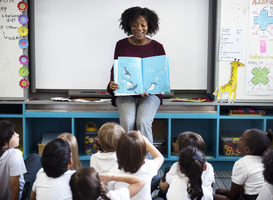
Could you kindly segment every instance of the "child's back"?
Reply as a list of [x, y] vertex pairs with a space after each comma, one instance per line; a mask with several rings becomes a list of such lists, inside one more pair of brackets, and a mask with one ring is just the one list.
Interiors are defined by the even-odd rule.
[[167, 193], [167, 200], [188, 200], [192, 199], [197, 200], [212, 200], [213, 198], [212, 192], [206, 187], [202, 186], [202, 178], [201, 180], [202, 173], [206, 167], [205, 157], [203, 153], [195, 147], [189, 146], [182, 149], [180, 153], [178, 165], [178, 169], [182, 175], [178, 178], [174, 179], [171, 183]]
[[[204, 153], [205, 153], [206, 147], [205, 141], [203, 140], [202, 136], [196, 133], [188, 131], [180, 133], [177, 139], [178, 146], [180, 151], [185, 148], [189, 146], [191, 146], [195, 147]], [[179, 162], [175, 162], [171, 167], [169, 171], [166, 175], [166, 181], [164, 182], [161, 181], [159, 185], [162, 190], [167, 190], [172, 181], [182, 176], [182, 174], [179, 169]], [[213, 185], [215, 181], [214, 176], [214, 171], [213, 167], [210, 163], [206, 162], [206, 170], [204, 170], [201, 177], [202, 179], [202, 186], [203, 186], [209, 189], [212, 194], [213, 190], [212, 185]]]
[[[263, 157], [262, 161], [264, 165], [264, 169], [263, 173], [264, 179], [268, 182], [264, 184], [258, 196], [257, 200], [273, 200], [273, 149], [272, 149], [265, 153], [265, 154]], [[270, 129], [268, 132], [272, 132]]]
[[100, 152], [100, 151], [95, 154], [91, 156], [90, 163], [90, 167], [91, 167], [95, 168], [98, 173], [108, 173], [113, 166], [117, 165], [116, 148], [117, 143], [120, 138], [125, 132], [123, 128], [119, 125], [115, 123], [106, 123], [99, 129], [98, 134], [98, 140], [102, 149], [104, 150], [104, 152]]
[[[164, 158], [158, 150], [150, 143], [146, 137], [142, 136], [140, 132], [135, 131], [131, 131], [126, 134], [122, 136], [117, 145], [117, 150], [118, 166], [113, 167], [110, 172], [113, 174], [128, 174], [137, 176], [145, 179], [145, 186], [131, 199], [136, 200], [146, 200], [151, 199], [151, 182], [152, 178], [156, 175], [164, 160]], [[109, 182], [108, 186], [111, 189], [118, 189], [129, 186], [128, 184], [120, 182]], [[145, 159], [147, 154], [147, 149], [151, 154], [154, 159], [152, 160]]]
[[39, 200], [72, 199], [72, 195], [71, 190], [69, 184], [70, 179], [75, 170], [67, 170], [72, 163], [70, 147], [68, 143], [62, 139], [58, 138], [48, 143], [45, 147], [41, 159], [42, 167], [37, 174], [36, 179], [33, 185], [31, 196], [31, 200], [37, 199]]

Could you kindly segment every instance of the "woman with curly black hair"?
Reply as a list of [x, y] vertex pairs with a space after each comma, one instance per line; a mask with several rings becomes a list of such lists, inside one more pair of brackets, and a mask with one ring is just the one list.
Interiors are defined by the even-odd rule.
[[[119, 40], [116, 44], [114, 58], [117, 59], [121, 56], [130, 57], [138, 57], [142, 58], [161, 55], [165, 55], [165, 51], [162, 44], [146, 36], [151, 36], [156, 34], [159, 29], [159, 17], [155, 12], [147, 8], [136, 7], [132, 7], [123, 12], [120, 19], [120, 27], [130, 37]], [[118, 107], [120, 122], [126, 132], [133, 130], [140, 130], [141, 133], [146, 136], [151, 143], [153, 143], [152, 128], [152, 123], [155, 115], [160, 104], [162, 104], [162, 99], [161, 95], [150, 95], [146, 93], [132, 96], [122, 96], [114, 97], [114, 91], [118, 88], [118, 84], [114, 82], [113, 66], [112, 66], [110, 81], [106, 90], [112, 95], [112, 105]]]

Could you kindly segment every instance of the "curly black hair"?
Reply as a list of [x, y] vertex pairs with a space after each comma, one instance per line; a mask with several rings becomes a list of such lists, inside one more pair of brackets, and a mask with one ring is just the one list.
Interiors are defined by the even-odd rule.
[[143, 16], [147, 22], [148, 24], [148, 30], [147, 35], [151, 36], [156, 34], [159, 29], [159, 18], [155, 11], [151, 10], [147, 8], [136, 7], [132, 7], [127, 9], [123, 12], [119, 21], [120, 21], [120, 28], [124, 30], [124, 31], [128, 36], [133, 34], [132, 33], [131, 30], [131, 26], [136, 20], [139, 16]]
[[269, 150], [268, 150], [263, 157], [262, 161], [264, 165], [264, 170], [263, 172], [264, 178], [268, 183], [273, 184], [273, 149]]

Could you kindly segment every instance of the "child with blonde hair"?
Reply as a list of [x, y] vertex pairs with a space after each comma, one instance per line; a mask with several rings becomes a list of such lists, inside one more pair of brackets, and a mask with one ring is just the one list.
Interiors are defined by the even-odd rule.
[[66, 141], [69, 145], [71, 150], [72, 156], [72, 165], [70, 166], [69, 167], [70, 170], [76, 170], [82, 167], [79, 157], [78, 152], [78, 145], [77, 140], [75, 136], [69, 133], [64, 133], [60, 135], [56, 138], [60, 138]]
[[[117, 144], [117, 149], [116, 151], [117, 155], [118, 165], [115, 165], [109, 172], [113, 174], [118, 174], [134, 175], [145, 179], [145, 185], [135, 196], [130, 199], [135, 200], [145, 200], [152, 199], [150, 192], [151, 192], [151, 181], [153, 177], [157, 174], [158, 170], [164, 162], [164, 158], [160, 152], [151, 144], [145, 136], [141, 135], [140, 131], [130, 131], [126, 134], [122, 135], [120, 139]], [[114, 181], [110, 181], [108, 185], [110, 189], [119, 189], [128, 186], [128, 184], [120, 182]], [[148, 151], [152, 154], [153, 160], [146, 159], [146, 154], [147, 156]]]
[[113, 166], [117, 164], [116, 149], [118, 141], [122, 135], [126, 134], [125, 133], [124, 129], [118, 124], [113, 122], [109, 122], [102, 125], [98, 132], [98, 141], [100, 145], [100, 146], [103, 150], [103, 152], [100, 151], [92, 155], [90, 159], [90, 167], [91, 167], [95, 168], [98, 173], [108, 173]]
[[[263, 169], [262, 156], [265, 151], [269, 149], [273, 138], [273, 134], [271, 130], [266, 133], [260, 130], [256, 129], [247, 129], [242, 135], [238, 142], [238, 149], [242, 152], [244, 156], [234, 163], [231, 180], [232, 180], [231, 189], [225, 189], [219, 188], [214, 196], [215, 200], [235, 199], [242, 200], [255, 200], [260, 192], [262, 188], [265, 183], [263, 175]], [[244, 191], [242, 194], [242, 190]]]

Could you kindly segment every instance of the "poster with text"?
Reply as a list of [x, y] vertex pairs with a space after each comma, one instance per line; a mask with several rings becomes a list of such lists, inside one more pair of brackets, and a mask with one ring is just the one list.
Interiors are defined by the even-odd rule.
[[259, 53], [255, 54], [248, 54], [247, 58], [246, 69], [246, 75], [245, 94], [248, 95], [273, 95], [273, 54], [262, 54]]
[[273, 39], [273, 2], [271, 1], [250, 0], [249, 13], [249, 38], [251, 39], [262, 40]]

